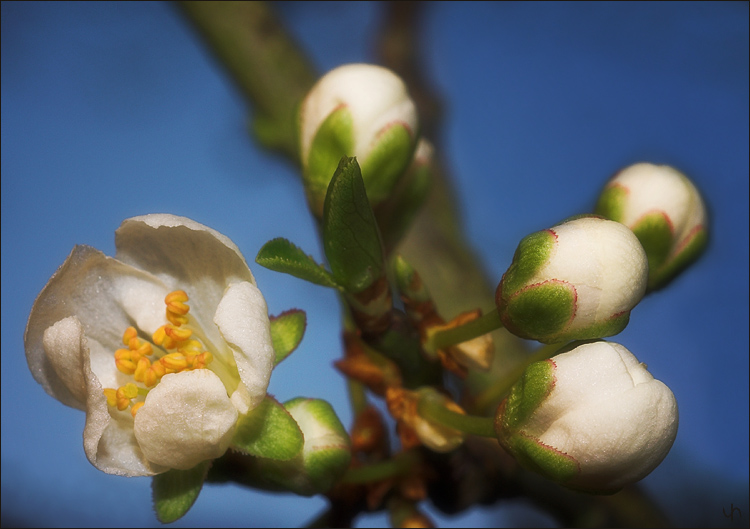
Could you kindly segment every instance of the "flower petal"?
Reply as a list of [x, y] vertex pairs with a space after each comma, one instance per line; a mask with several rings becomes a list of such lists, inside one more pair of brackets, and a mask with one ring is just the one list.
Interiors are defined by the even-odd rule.
[[[116, 369], [113, 359], [113, 352], [122, 346], [122, 334], [128, 326], [134, 325], [147, 332], [153, 332], [164, 320], [164, 298], [167, 288], [155, 277], [120, 262], [91, 247], [79, 245], [75, 247], [66, 260], [52, 277], [37, 298], [32, 308], [24, 336], [27, 361], [34, 377], [50, 395], [68, 405], [81, 408], [83, 403], [76, 404], [66, 384], [60, 377], [59, 355], [70, 356], [65, 349], [74, 345], [56, 344], [63, 349], [50, 350], [59, 366], [54, 367], [44, 348], [44, 335], [47, 328], [72, 315], [80, 322], [91, 356], [91, 367], [104, 387], [117, 387], [128, 381]], [[74, 371], [81, 369], [77, 366], [70, 369]], [[79, 381], [74, 384], [80, 387]]]
[[188, 218], [165, 214], [151, 214], [125, 220], [116, 232], [117, 259], [153, 274], [164, 282], [170, 290], [184, 289], [190, 297], [190, 315], [196, 318], [211, 342], [218, 340], [218, 335], [210, 322], [227, 286], [233, 282], [246, 281], [255, 285], [255, 279], [239, 249], [228, 237]]
[[[144, 457], [133, 435], [132, 416], [126, 412], [114, 417], [110, 415], [102, 387], [97, 376], [91, 371], [89, 359], [90, 355], [81, 323], [74, 317], [68, 317], [49, 327], [44, 333], [44, 349], [57, 378], [50, 377], [46, 380], [63, 383], [74, 399], [75, 407], [87, 409], [86, 424], [84, 430], [84, 450], [91, 463], [101, 470], [109, 473], [128, 476], [152, 475], [162, 470], [149, 464]], [[58, 390], [55, 394], [63, 403], [68, 403], [62, 398], [66, 394]]]
[[147, 396], [144, 404], [136, 414], [134, 426], [135, 437], [148, 460], [158, 465], [185, 470], [192, 468], [200, 462], [219, 457], [224, 454], [230, 444], [239, 414], [228, 397], [224, 385], [217, 375], [208, 369], [197, 370], [165, 375], [159, 384], [152, 389]]
[[228, 287], [216, 310], [214, 321], [224, 339], [231, 349], [242, 382], [230, 397], [241, 414], [245, 414], [248, 410], [256, 407], [265, 396], [273, 367], [275, 357], [270, 330], [270, 324], [266, 303], [261, 292], [252, 282], [238, 282]]
[[577, 459], [581, 467], [581, 474], [567, 485], [575, 487], [579, 480], [584, 489], [615, 490], [626, 484], [640, 480], [651, 472], [667, 455], [675, 439], [678, 425], [676, 400], [667, 386], [660, 381], [653, 379], [616, 396], [590, 401], [585, 410], [568, 414], [561, 420], [554, 423], [550, 429], [541, 436], [541, 441]]
[[[81, 322], [76, 318], [72, 316], [59, 321], [45, 330], [43, 336], [43, 348], [48, 361], [40, 364], [41, 369], [52, 368], [56, 376], [47, 376], [43, 379], [52, 385], [62, 384], [64, 388], [56, 387], [48, 389], [48, 393], [54, 395], [62, 402], [72, 407], [84, 409], [86, 400], [86, 384], [83, 373], [82, 350], [86, 347]], [[69, 396], [65, 394], [65, 390], [69, 391]]]

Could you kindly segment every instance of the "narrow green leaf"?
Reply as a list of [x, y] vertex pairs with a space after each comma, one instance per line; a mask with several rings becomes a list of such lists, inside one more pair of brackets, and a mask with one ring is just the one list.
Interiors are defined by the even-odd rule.
[[309, 255], [286, 239], [282, 238], [275, 238], [267, 243], [261, 248], [256, 257], [257, 263], [271, 270], [288, 274], [318, 285], [334, 288], [340, 288], [331, 274], [320, 265]]
[[275, 364], [279, 363], [283, 360], [297, 348], [303, 337], [306, 327], [306, 313], [298, 309], [291, 309], [277, 316], [270, 318], [271, 328], [271, 334], [274, 350], [276, 354]]
[[380, 233], [367, 196], [360, 168], [355, 158], [342, 157], [329, 186], [324, 205], [323, 220], [323, 238], [325, 251], [335, 281], [344, 287], [347, 292], [355, 294], [364, 290], [384, 273], [384, 259]]
[[293, 458], [301, 451], [304, 443], [304, 437], [297, 423], [281, 404], [271, 396], [267, 395], [263, 402], [256, 408], [239, 419], [231, 447], [253, 456], [281, 461], [285, 461]]
[[205, 461], [188, 470], [173, 469], [153, 477], [152, 484], [152, 494], [155, 512], [159, 520], [163, 523], [171, 523], [185, 515], [195, 502], [199, 494], [211, 463], [211, 461]]

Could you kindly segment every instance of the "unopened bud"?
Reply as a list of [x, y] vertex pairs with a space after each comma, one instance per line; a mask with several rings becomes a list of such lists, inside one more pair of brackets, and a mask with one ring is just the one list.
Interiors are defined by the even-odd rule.
[[706, 209], [700, 193], [690, 180], [682, 173], [669, 166], [646, 163], [637, 163], [618, 172], [607, 184], [599, 198], [596, 209], [597, 214], [622, 223], [630, 228], [639, 239], [648, 256], [649, 270], [648, 290], [653, 290], [663, 287], [700, 256], [707, 244], [708, 238]]
[[645, 292], [648, 274], [647, 258], [642, 246], [631, 230], [619, 223], [593, 216], [588, 216], [566, 221], [550, 229], [533, 233], [521, 241], [514, 255], [512, 263], [502, 278], [496, 292], [496, 302], [501, 320], [507, 329], [518, 336], [546, 343], [552, 343], [575, 339], [592, 339], [615, 335], [623, 330], [628, 322], [631, 309], [641, 300]]
[[566, 487], [583, 491], [609, 493], [642, 479], [658, 466], [668, 453], [675, 439], [678, 425], [678, 414], [676, 401], [670, 389], [651, 375], [625, 347], [615, 343], [597, 341], [583, 344], [547, 360], [531, 364], [498, 409], [495, 426], [500, 444], [522, 465]]
[[402, 80], [390, 70], [379, 66], [367, 64], [347, 64], [330, 71], [319, 80], [303, 101], [300, 113], [300, 142], [304, 181], [311, 209], [317, 216], [321, 216], [328, 186], [342, 156], [357, 157], [369, 199], [373, 207], [386, 198], [411, 161], [416, 142], [418, 123], [416, 109]]

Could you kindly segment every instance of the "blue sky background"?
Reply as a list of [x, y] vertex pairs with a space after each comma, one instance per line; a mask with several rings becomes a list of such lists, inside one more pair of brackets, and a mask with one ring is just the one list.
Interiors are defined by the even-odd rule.
[[[675, 392], [680, 408], [680, 427], [675, 445], [663, 464], [641, 483], [678, 524], [739, 527], [750, 517], [748, 502], [748, 10], [747, 2], [587, 3], [439, 3], [426, 7], [423, 32], [426, 73], [444, 97], [447, 112], [441, 140], [456, 182], [468, 232], [492, 279], [499, 281], [521, 237], [591, 208], [599, 189], [614, 171], [637, 160], [672, 164], [687, 173], [703, 191], [711, 212], [711, 243], [706, 255], [667, 290], [648, 297], [634, 310], [629, 327], [617, 338]], [[330, 400], [347, 426], [351, 419], [342, 378], [330, 365], [340, 352], [337, 303], [331, 291], [252, 265], [258, 249], [269, 239], [285, 236], [322, 260], [297, 177], [287, 164], [258, 149], [246, 133], [247, 105], [172, 5], [165, 3], [100, 3], [2, 2], [2, 525], [99, 527], [117, 525], [135, 527], [159, 526], [151, 510], [150, 479], [108, 476], [88, 464], [82, 446], [83, 414], [51, 399], [33, 380], [25, 362], [22, 335], [33, 300], [76, 243], [85, 243], [114, 254], [114, 231], [125, 218], [158, 211], [188, 216], [228, 235], [243, 250], [274, 314], [295, 306], [308, 312], [308, 331], [300, 349], [274, 372], [269, 390], [282, 401], [300, 395]], [[373, 61], [372, 46], [382, 6], [376, 3], [277, 3], [279, 13], [322, 73], [343, 63]], [[173, 526], [301, 526], [327, 504], [323, 499], [270, 494], [232, 486], [209, 485], [188, 514]], [[547, 526], [555, 522], [520, 499], [447, 517], [425, 506], [440, 526], [504, 525]], [[386, 524], [383, 514], [358, 518], [361, 527]], [[742, 522], [723, 517], [733, 506], [742, 509]]]

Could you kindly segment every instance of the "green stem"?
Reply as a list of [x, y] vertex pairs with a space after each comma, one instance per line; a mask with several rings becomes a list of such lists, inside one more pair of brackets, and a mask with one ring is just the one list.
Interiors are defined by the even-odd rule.
[[473, 409], [478, 410], [485, 410], [498, 401], [509, 392], [512, 387], [521, 377], [528, 366], [535, 362], [545, 360], [554, 355], [565, 343], [546, 344], [529, 356], [521, 363], [514, 368], [495, 384], [481, 392], [473, 399]]
[[435, 333], [430, 337], [425, 345], [425, 349], [433, 353], [437, 352], [437, 350], [473, 339], [503, 327], [503, 325], [498, 313], [497, 308], [494, 309], [475, 320], [469, 322], [461, 326], [449, 329]]
[[348, 483], [352, 484], [365, 483], [379, 481], [392, 477], [408, 474], [417, 463], [422, 460], [416, 451], [409, 451], [400, 453], [388, 460], [356, 468], [349, 469], [343, 477], [340, 483]]
[[354, 417], [358, 417], [368, 406], [366, 393], [363, 385], [359, 382], [351, 378], [347, 378], [347, 386]]
[[431, 421], [469, 434], [486, 437], [497, 438], [494, 427], [494, 418], [490, 417], [486, 417], [472, 416], [459, 413], [447, 409], [436, 395], [427, 393], [421, 396], [419, 400], [417, 409], [420, 416]]

